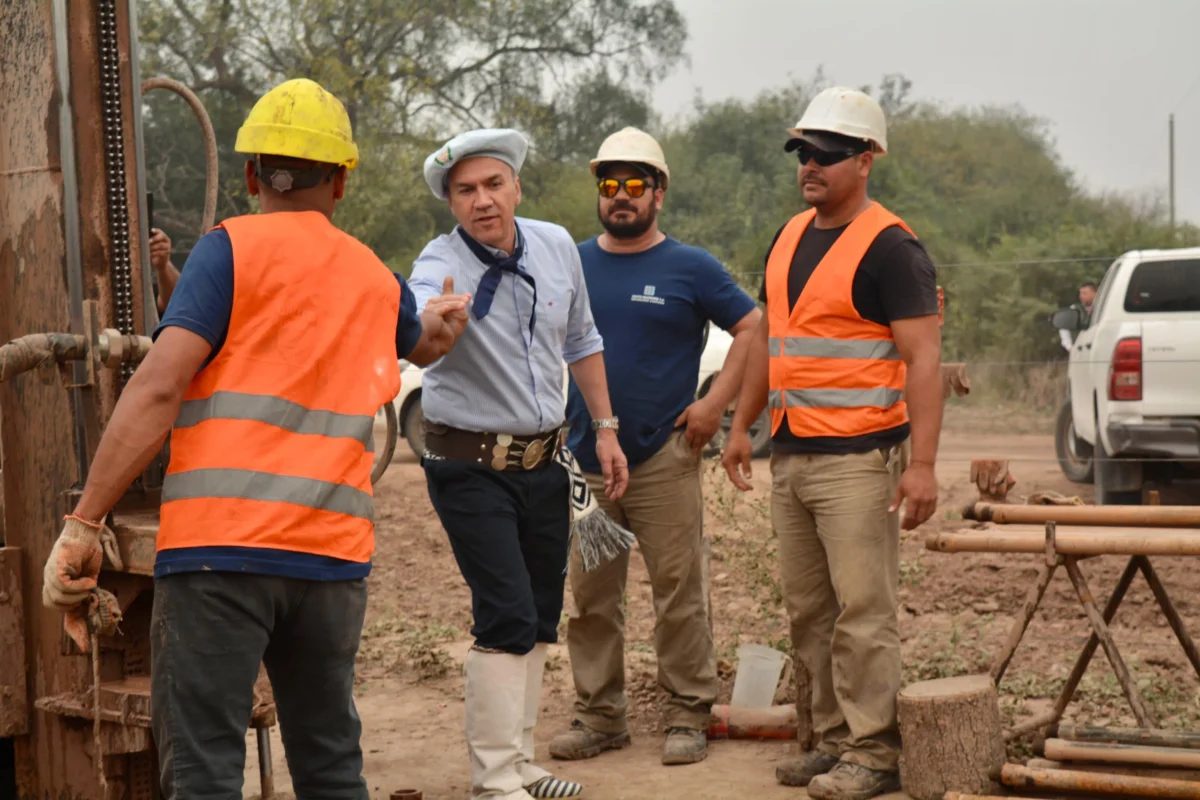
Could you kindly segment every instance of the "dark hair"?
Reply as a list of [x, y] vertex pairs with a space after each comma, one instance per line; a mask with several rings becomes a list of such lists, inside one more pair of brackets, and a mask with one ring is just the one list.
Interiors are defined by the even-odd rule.
[[1096, 284], [1090, 281], [1086, 281], [1080, 285], [1079, 289], [1086, 288], [1090, 288], [1096, 291], [1097, 287]]

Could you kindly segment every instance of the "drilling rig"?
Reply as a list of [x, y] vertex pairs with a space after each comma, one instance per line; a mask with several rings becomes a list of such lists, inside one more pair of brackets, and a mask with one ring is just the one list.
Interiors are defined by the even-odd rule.
[[[106, 557], [99, 586], [117, 596], [122, 614], [118, 633], [99, 636], [95, 651], [84, 654], [64, 632], [62, 613], [42, 607], [42, 568], [63, 524], [78, 499], [102, 433], [122, 389], [148, 350], [157, 315], [148, 251], [146, 173], [142, 141], [141, 94], [155, 82], [142, 83], [138, 66], [136, 0], [7, 0], [0, 4], [0, 343], [0, 411], [0, 472], [3, 478], [3, 545], [0, 549], [0, 798], [123, 798], [140, 800], [159, 797], [157, 757], [150, 728], [150, 618], [159, 503], [166, 449], [125, 494], [107, 520], [118, 538], [119, 569]], [[273, 703], [256, 701], [254, 716], [264, 797], [271, 795], [268, 728], [275, 724]], [[209, 225], [215, 200], [215, 145], [207, 126], [210, 172]]]

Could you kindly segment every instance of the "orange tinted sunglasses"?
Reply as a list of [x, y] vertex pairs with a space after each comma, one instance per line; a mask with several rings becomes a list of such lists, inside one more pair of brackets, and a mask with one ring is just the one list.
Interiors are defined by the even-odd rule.
[[635, 178], [615, 179], [609, 178], [598, 181], [598, 187], [600, 195], [610, 199], [616, 196], [620, 189], [624, 188], [629, 197], [636, 199], [642, 197], [648, 189], [654, 189], [653, 182], [643, 178]]

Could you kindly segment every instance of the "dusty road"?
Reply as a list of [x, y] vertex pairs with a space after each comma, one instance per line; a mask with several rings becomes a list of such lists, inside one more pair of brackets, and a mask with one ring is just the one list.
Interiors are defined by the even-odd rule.
[[[421, 470], [401, 441], [398, 455], [377, 489], [379, 526], [369, 612], [361, 650], [357, 704], [363, 721], [366, 770], [373, 799], [403, 788], [420, 788], [427, 800], [459, 799], [468, 796], [468, 763], [462, 731], [462, 660], [469, 645], [469, 596], [429, 502]], [[956, 510], [976, 496], [967, 479], [971, 457], [1008, 457], [1017, 482], [1012, 499], [1047, 489], [1092, 499], [1091, 487], [1071, 485], [1059, 473], [1048, 428], [1041, 423], [964, 425], [950, 416], [939, 456], [941, 503], [937, 517], [905, 540], [902, 552], [901, 626], [908, 681], [984, 670], [1001, 642], [1038, 568], [1037, 556], [946, 555], [926, 552], [921, 541], [928, 530], [960, 526]], [[582, 763], [552, 763], [557, 774], [587, 784], [586, 797], [601, 800], [654, 797], [729, 798], [756, 792], [766, 797], [804, 796], [802, 791], [776, 786], [773, 767], [792, 752], [790, 744], [714, 741], [707, 760], [695, 766], [664, 768], [660, 763], [659, 707], [655, 679], [649, 587], [640, 557], [635, 554], [629, 586], [627, 678], [635, 746]], [[706, 528], [714, 534], [712, 567], [714, 623], [723, 681], [722, 701], [728, 701], [738, 643], [761, 642], [787, 648], [787, 630], [766, 506], [767, 462], [754, 463], [755, 493], [738, 495], [715, 464], [708, 465]], [[1165, 728], [1200, 721], [1199, 685], [1143, 583], [1136, 582], [1113, 628], [1150, 708]], [[1065, 578], [1054, 583], [1002, 685], [1003, 711], [1009, 720], [1045, 708], [1060, 686], [1089, 630]], [[1097, 657], [1068, 716], [1101, 724], [1132, 722], [1106, 661]], [[568, 725], [573, 693], [565, 648], [551, 650], [538, 735], [538, 759], [548, 763], [547, 740]], [[1194, 631], [1200, 615], [1195, 570], [1182, 559], [1160, 559], [1159, 572]], [[1097, 595], [1106, 596], [1123, 564], [1116, 558], [1090, 560], [1085, 569]], [[277, 789], [291, 790], [277, 728], [273, 732]], [[255, 746], [248, 736], [247, 797], [258, 793]], [[790, 697], [790, 687], [782, 687], [777, 701]], [[1042, 428], [1043, 433], [1007, 433]]]

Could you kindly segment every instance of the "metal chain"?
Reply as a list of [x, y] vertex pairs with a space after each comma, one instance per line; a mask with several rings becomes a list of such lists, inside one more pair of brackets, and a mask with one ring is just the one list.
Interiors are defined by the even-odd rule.
[[[98, 0], [97, 7], [99, 36], [100, 77], [105, 158], [107, 206], [111, 255], [111, 276], [116, 327], [123, 335], [135, 334], [134, 326], [129, 211], [128, 206], [124, 144], [124, 130], [121, 100], [116, 0]], [[121, 371], [122, 384], [130, 378], [136, 365], [126, 362]]]

